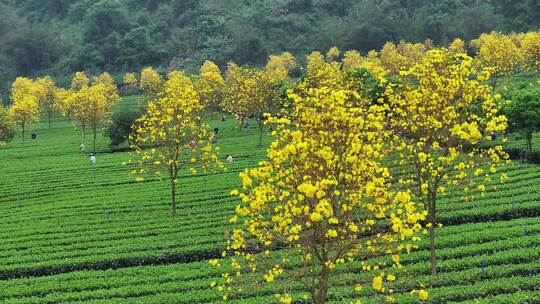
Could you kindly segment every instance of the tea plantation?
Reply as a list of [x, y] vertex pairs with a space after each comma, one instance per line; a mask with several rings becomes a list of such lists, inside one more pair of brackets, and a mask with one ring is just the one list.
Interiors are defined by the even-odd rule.
[[[57, 117], [49, 130], [46, 123], [35, 124], [31, 130], [38, 138], [24, 142], [18, 137], [0, 152], [0, 303], [222, 303], [221, 293], [209, 286], [220, 273], [208, 263], [209, 259], [220, 257], [226, 242], [224, 231], [230, 227], [229, 218], [233, 215], [236, 203], [229, 195], [230, 190], [240, 185], [238, 173], [264, 159], [270, 136], [265, 137], [263, 147], [258, 148], [258, 129], [238, 129], [238, 123], [229, 117], [227, 121], [209, 120], [210, 125], [221, 129], [218, 138], [222, 158], [231, 153], [235, 160], [224, 172], [194, 175], [184, 172], [178, 186], [179, 211], [176, 218], [171, 218], [168, 207], [169, 189], [166, 181], [150, 180], [143, 183], [135, 183], [129, 167], [122, 164], [130, 158], [126, 151], [112, 152], [105, 137], [100, 135], [98, 142], [97, 166], [91, 167], [87, 153], [79, 152], [80, 136], [71, 121]], [[438, 230], [438, 253], [440, 260], [440, 274], [435, 278], [431, 278], [427, 240], [423, 240], [419, 249], [402, 257], [403, 272], [396, 283], [397, 303], [416, 303], [409, 291], [423, 283], [430, 296], [428, 303], [540, 303], [540, 168], [536, 165], [516, 164], [501, 169], [511, 180], [469, 203], [460, 203], [458, 190], [452, 190], [442, 200], [439, 214], [444, 227]], [[343, 264], [332, 284], [339, 287], [330, 293], [331, 303], [347, 303], [358, 298], [351, 283], [364, 274]], [[249, 291], [243, 299], [232, 299], [231, 303], [268, 303], [274, 300], [274, 293], [281, 291], [277, 285]], [[373, 291], [366, 287], [362, 297], [363, 303], [378, 303]], [[135, 98], [126, 98], [123, 107], [135, 106]]]

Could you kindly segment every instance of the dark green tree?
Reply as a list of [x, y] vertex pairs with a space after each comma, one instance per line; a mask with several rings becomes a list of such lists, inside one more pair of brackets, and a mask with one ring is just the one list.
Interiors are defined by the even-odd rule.
[[532, 154], [532, 140], [534, 133], [540, 131], [540, 87], [534, 87], [536, 88], [523, 89], [518, 91], [513, 94], [512, 103], [505, 108], [505, 113], [509, 120], [511, 130], [517, 131], [523, 134], [526, 144], [527, 157], [530, 158]]

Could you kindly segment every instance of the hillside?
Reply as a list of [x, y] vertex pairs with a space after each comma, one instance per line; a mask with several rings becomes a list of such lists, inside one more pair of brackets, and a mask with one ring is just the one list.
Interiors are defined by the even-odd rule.
[[[0, 303], [222, 303], [220, 293], [208, 286], [220, 275], [220, 271], [209, 265], [208, 259], [220, 256], [226, 245], [223, 231], [232, 227], [228, 220], [234, 213], [236, 203], [229, 195], [229, 190], [240, 185], [238, 173], [264, 159], [265, 148], [257, 148], [257, 130], [239, 130], [233, 118], [226, 121], [211, 120], [209, 125], [220, 127], [219, 143], [223, 155], [232, 154], [237, 160], [222, 173], [192, 176], [184, 171], [179, 188], [179, 211], [177, 219], [170, 218], [168, 207], [167, 181], [149, 180], [141, 184], [134, 183], [128, 167], [121, 165], [130, 157], [124, 152], [111, 153], [106, 137], [100, 137], [98, 163], [94, 169], [90, 166], [87, 155], [78, 151], [79, 135], [69, 120], [56, 118], [50, 131], [45, 122], [34, 125], [30, 131], [37, 134], [37, 139], [23, 143], [18, 136], [0, 155], [2, 185], [0, 192]], [[503, 169], [511, 181], [469, 203], [457, 203], [459, 192], [453, 188], [441, 199], [440, 214], [444, 228], [437, 230], [441, 273], [437, 278], [430, 277], [429, 252], [426, 239], [422, 241], [420, 250], [401, 256], [405, 271], [396, 282], [398, 303], [417, 303], [408, 293], [419, 282], [423, 282], [430, 293], [430, 303], [539, 303], [540, 285], [540, 172], [537, 166], [513, 164]], [[331, 303], [346, 303], [355, 298], [353, 282], [363, 275], [345, 265], [331, 283], [339, 287], [330, 295]], [[245, 299], [233, 299], [233, 303], [268, 303], [280, 289], [274, 285], [264, 289], [251, 290]], [[374, 303], [373, 293], [367, 285], [361, 303]], [[124, 98], [122, 106], [126, 108], [135, 107], [135, 98]], [[265, 145], [271, 140], [267, 134]]]
[[364, 51], [379, 49], [387, 41], [407, 40], [413, 42], [430, 39], [441, 45], [457, 37], [469, 40], [491, 30], [510, 31], [525, 31], [540, 26], [540, 4], [533, 0], [512, 1], [504, 0], [483, 1], [465, 0], [430, 1], [426, 0], [349, 0], [343, 1], [321, 0], [266, 0], [248, 1], [244, 0], [224, 1], [162, 0], [158, 1], [138, 0], [107, 0], [99, 1], [77, 0], [1, 0], [0, 5], [0, 87], [5, 90], [16, 76], [34, 76], [46, 73], [56, 75], [61, 83], [67, 82], [68, 74], [82, 69], [93, 72], [106, 70], [112, 72], [133, 71], [148, 65], [166, 68], [172, 66], [193, 71], [207, 58], [222, 65], [232, 59], [241, 64], [262, 64], [268, 55], [290, 50], [300, 59], [313, 50], [325, 50], [334, 45], [344, 50], [353, 49]]

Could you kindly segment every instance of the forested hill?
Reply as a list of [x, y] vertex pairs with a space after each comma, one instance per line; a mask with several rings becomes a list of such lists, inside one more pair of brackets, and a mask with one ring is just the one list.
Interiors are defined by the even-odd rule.
[[244, 64], [257, 64], [263, 62], [268, 54], [288, 50], [300, 56], [317, 49], [325, 50], [334, 44], [341, 49], [356, 49], [364, 51], [380, 48], [386, 41], [424, 41], [427, 37], [440, 44], [457, 37], [471, 39], [483, 32], [494, 30], [507, 31], [522, 31], [539, 28], [540, 22], [540, 0], [440, 0], [228, 0], [0, 0], [0, 81], [3, 87], [17, 75], [34, 76], [44, 73], [66, 75], [76, 70], [121, 72], [135, 70], [147, 65], [166, 67], [174, 65], [191, 71], [207, 58], [224, 65], [229, 59]]

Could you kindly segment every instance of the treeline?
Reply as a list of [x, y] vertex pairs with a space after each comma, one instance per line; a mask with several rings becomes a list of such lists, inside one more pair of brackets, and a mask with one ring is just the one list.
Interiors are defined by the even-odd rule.
[[[75, 71], [85, 70], [96, 74], [104, 70], [117, 74], [149, 65], [167, 68], [180, 68], [192, 73], [205, 60], [211, 60], [223, 67], [230, 59], [241, 64], [263, 65], [269, 54], [290, 51], [302, 58], [314, 50], [325, 50], [335, 45], [341, 49], [355, 49], [366, 52], [372, 49], [379, 49], [388, 41], [398, 42], [402, 40], [420, 42], [429, 38], [437, 44], [445, 44], [457, 37], [468, 40], [490, 30], [509, 31], [524, 31], [537, 28], [540, 24], [540, 4], [533, 0], [514, 1], [504, 0], [481, 1], [471, 0], [430, 1], [426, 0], [264, 0], [251, 1], [179, 0], [104, 0], [100, 1], [78, 0], [0, 0], [0, 81], [4, 91], [16, 76], [67, 75]], [[69, 78], [59, 80], [67, 85]]]

